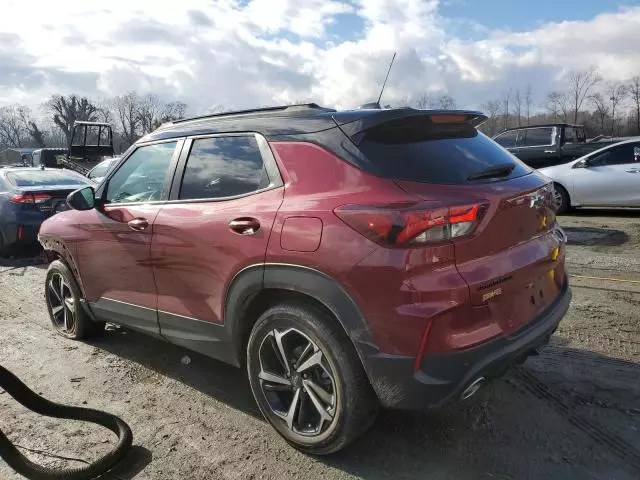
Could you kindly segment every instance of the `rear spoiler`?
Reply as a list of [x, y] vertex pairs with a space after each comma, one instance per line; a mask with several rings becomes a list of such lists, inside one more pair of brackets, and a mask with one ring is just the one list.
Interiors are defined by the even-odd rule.
[[463, 110], [422, 110], [410, 108], [403, 108], [397, 109], [380, 110], [375, 113], [369, 113], [356, 120], [339, 122], [335, 115], [333, 118], [337, 125], [354, 143], [358, 144], [362, 137], [364, 132], [372, 128], [396, 121], [413, 118], [428, 118], [435, 124], [458, 124], [476, 128], [488, 119], [482, 112]]

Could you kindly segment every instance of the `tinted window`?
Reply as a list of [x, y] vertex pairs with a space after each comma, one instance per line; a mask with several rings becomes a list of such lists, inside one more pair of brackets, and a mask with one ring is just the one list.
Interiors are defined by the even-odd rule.
[[549, 127], [539, 128], [526, 129], [526, 136], [524, 141], [523, 146], [537, 146], [552, 145], [552, 137], [553, 128]]
[[186, 165], [179, 197], [181, 199], [197, 199], [230, 197], [248, 193], [268, 186], [269, 180], [265, 170], [257, 142], [253, 136], [238, 136], [236, 137], [219, 137], [194, 140], [191, 149]]
[[21, 187], [51, 186], [62, 185], [74, 185], [83, 186], [88, 184], [88, 181], [80, 175], [73, 172], [54, 170], [23, 170], [21, 171], [13, 171], [7, 173], [7, 178], [14, 186]]
[[570, 127], [566, 127], [564, 130], [564, 142], [567, 143], [576, 143], [577, 137], [575, 129]]
[[593, 157], [589, 161], [589, 165], [594, 166], [603, 166], [612, 165], [629, 164], [637, 162], [640, 156], [640, 144], [627, 144], [622, 146], [616, 147], [601, 153]]
[[383, 176], [394, 179], [441, 184], [458, 184], [467, 183], [470, 176], [499, 165], [513, 164], [514, 168], [508, 178], [520, 176], [530, 172], [529, 168], [496, 143], [472, 127], [447, 125], [431, 126], [415, 121], [411, 125], [404, 124], [392, 127], [377, 128], [367, 133], [359, 146], [363, 153], [380, 171]]
[[109, 181], [106, 193], [106, 202], [115, 203], [154, 201], [162, 200], [165, 180], [177, 142], [170, 142], [141, 147], [135, 150]]
[[515, 147], [516, 143], [517, 135], [518, 131], [510, 131], [498, 136], [494, 139], [497, 143], [506, 148]]

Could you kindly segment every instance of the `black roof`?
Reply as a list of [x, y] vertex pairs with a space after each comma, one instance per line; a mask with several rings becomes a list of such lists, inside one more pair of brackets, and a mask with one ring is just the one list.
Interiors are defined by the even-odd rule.
[[144, 142], [192, 135], [239, 132], [257, 132], [269, 137], [309, 134], [349, 124], [349, 130], [353, 132], [361, 131], [377, 124], [410, 116], [435, 115], [439, 114], [446, 115], [454, 114], [467, 116], [475, 125], [487, 119], [481, 112], [461, 110], [419, 110], [411, 108], [381, 109], [363, 109], [342, 111], [321, 107], [316, 104], [303, 104], [214, 114], [175, 121], [164, 125], [142, 138], [138, 142]]

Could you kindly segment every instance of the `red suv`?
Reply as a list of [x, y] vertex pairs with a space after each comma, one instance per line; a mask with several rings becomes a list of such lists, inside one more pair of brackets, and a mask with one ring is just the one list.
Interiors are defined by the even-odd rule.
[[430, 408], [472, 396], [486, 380], [501, 375], [511, 364], [521, 362], [549, 339], [568, 308], [570, 297], [564, 266], [566, 237], [554, 219], [552, 184], [476, 129], [485, 118], [480, 112], [401, 109], [337, 111], [312, 104], [214, 115], [173, 122], [142, 138], [130, 148], [97, 188], [85, 187], [68, 197], [69, 209], [44, 222], [38, 238], [53, 257], [46, 279], [46, 300], [54, 328], [65, 337], [80, 338], [103, 331], [105, 322], [120, 324], [246, 369], [255, 400], [265, 417], [284, 438], [300, 450], [322, 455], [341, 449], [371, 426], [379, 406], [397, 408]]

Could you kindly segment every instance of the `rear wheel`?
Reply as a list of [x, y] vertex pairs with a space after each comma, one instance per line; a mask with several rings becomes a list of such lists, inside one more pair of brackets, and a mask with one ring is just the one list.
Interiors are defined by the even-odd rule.
[[340, 450], [367, 430], [375, 419], [378, 408], [377, 400], [350, 340], [330, 316], [321, 309], [314, 306], [293, 303], [279, 305], [266, 310], [256, 322], [249, 339], [247, 350], [247, 369], [252, 390], [260, 410], [272, 426], [293, 446], [305, 452], [315, 454], [328, 454]]
[[554, 184], [554, 204], [557, 214], [561, 214], [567, 212], [570, 208], [571, 204], [569, 195], [565, 188], [558, 184]]
[[97, 335], [104, 331], [105, 323], [92, 321], [84, 310], [81, 304], [82, 294], [75, 280], [68, 267], [61, 260], [56, 260], [51, 263], [47, 272], [45, 288], [45, 298], [50, 319], [56, 332], [65, 337], [73, 339], [81, 339]]

